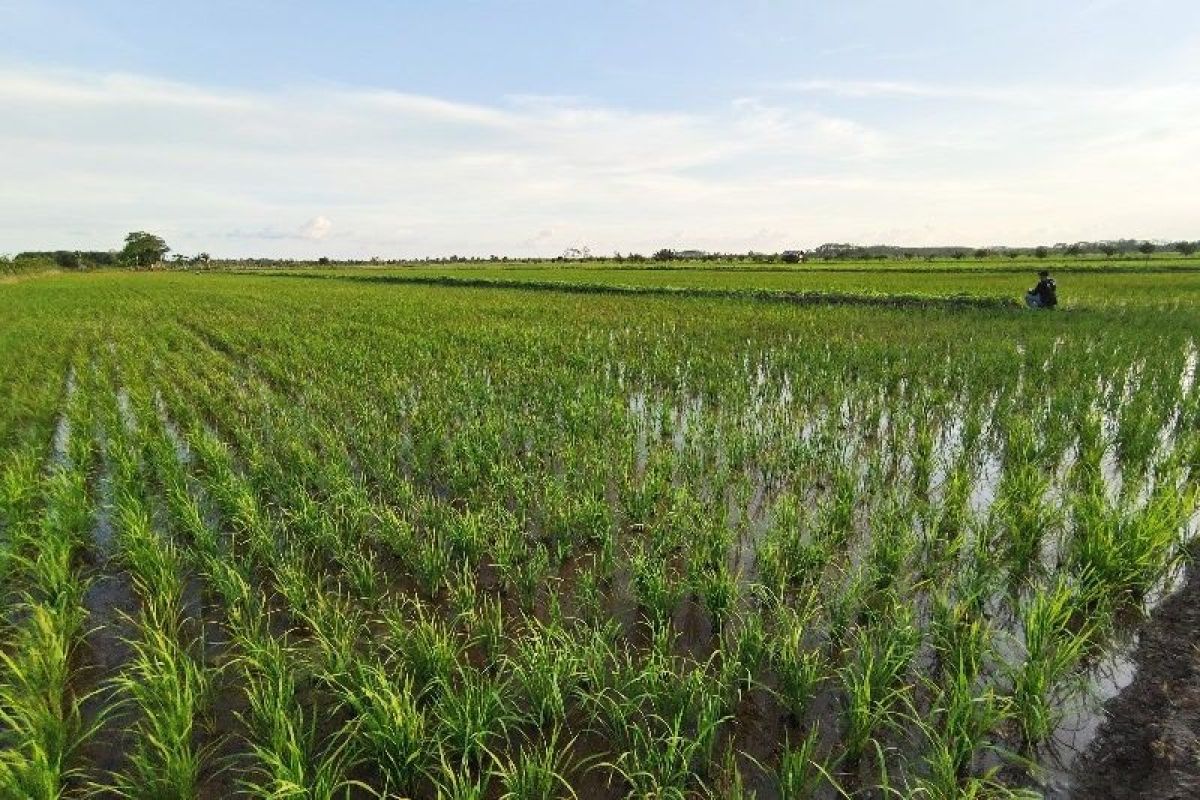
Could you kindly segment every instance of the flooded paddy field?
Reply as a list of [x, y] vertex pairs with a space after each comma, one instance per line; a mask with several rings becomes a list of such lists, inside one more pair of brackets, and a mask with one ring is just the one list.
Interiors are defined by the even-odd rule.
[[[852, 278], [819, 285], [848, 295], [834, 304], [444, 285], [242, 274], [102, 274], [35, 278], [0, 287], [0, 585], [5, 594], [0, 667], [0, 797], [758, 797], [1131, 797], [1193, 785], [1178, 765], [1195, 756], [1196, 579], [1190, 567], [1200, 519], [1200, 389], [1195, 382], [1200, 315], [1189, 299], [1191, 275], [1089, 274], [1088, 294], [1060, 313], [942, 303], [950, 276], [902, 276], [905, 304], [854, 303]], [[679, 273], [674, 282], [772, 289], [753, 271], [713, 275]]]

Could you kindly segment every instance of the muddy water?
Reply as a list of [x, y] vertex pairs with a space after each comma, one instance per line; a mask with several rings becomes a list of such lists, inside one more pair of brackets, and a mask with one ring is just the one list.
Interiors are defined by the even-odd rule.
[[1200, 610], [1200, 576], [1191, 569], [1180, 589], [1165, 599], [1151, 620], [1144, 626], [1131, 656], [1135, 668], [1132, 681], [1106, 704], [1098, 735], [1070, 774], [1069, 793], [1055, 795], [1083, 800], [1131, 800], [1135, 798], [1200, 798], [1200, 761], [1197, 757], [1197, 733], [1200, 729]]
[[[130, 621], [138, 611], [138, 603], [128, 575], [113, 562], [115, 544], [114, 503], [112, 480], [105, 455], [105, 440], [100, 437], [101, 471], [96, 483], [97, 503], [91, 533], [99, 572], [89, 586], [83, 601], [88, 617], [89, 632], [84, 640], [82, 651], [83, 675], [90, 686], [98, 687], [115, 677], [133, 655], [128, 640], [135, 632]], [[83, 758], [104, 772], [116, 772], [124, 766], [129, 740], [127, 732], [133, 717], [132, 710], [124, 706], [113, 706], [111, 691], [100, 691], [87, 699], [81, 707], [85, 725], [101, 724], [98, 732], [85, 743]]]
[[157, 416], [173, 448], [176, 457], [181, 465], [187, 467], [192, 464], [193, 456], [189, 444], [177, 425], [170, 415], [163, 397], [161, 391], [155, 390], [154, 403]]
[[1132, 655], [1139, 640], [1135, 633], [1131, 638], [1116, 645], [1111, 653], [1081, 676], [1084, 687], [1065, 700], [1061, 709], [1063, 718], [1047, 744], [1039, 761], [1043, 774], [1039, 787], [1048, 800], [1064, 800], [1072, 795], [1072, 768], [1085, 753], [1095, 738], [1104, 719], [1104, 705], [1128, 686], [1134, 679], [1137, 668]]
[[[1058, 709], [1062, 720], [1038, 757], [1039, 789], [1054, 799], [1072, 795], [1072, 770], [1093, 743], [1106, 718], [1103, 708], [1136, 680], [1138, 665], [1134, 658], [1140, 626], [1126, 623], [1100, 661], [1091, 665], [1065, 688]], [[860, 433], [848, 397], [833, 410], [807, 409], [800, 419], [793, 408], [777, 408], [791, 402], [787, 394], [776, 399], [756, 392], [753, 431], [769, 443], [772, 437], [812, 439], [833, 417], [846, 434], [842, 440], [844, 460], [864, 459], [871, 446], [899, 446], [898, 478], [906, 480], [914, 465], [905, 455], [908, 434], [888, 436], [891, 417], [885, 405], [876, 430], [870, 437]], [[689, 438], [689, 429], [704, 427], [705, 405], [692, 398], [676, 409], [669, 398], [634, 391], [626, 407], [635, 424], [639, 473], [644, 469], [646, 454], [660, 440], [667, 439], [676, 455], [701, 444]], [[742, 504], [727, 494], [728, 524], [737, 531], [734, 560], [743, 581], [753, 574], [755, 545], [769, 528], [774, 487], [752, 480], [751, 502]], [[1136, 368], [1114, 385], [1100, 385], [1094, 410], [1100, 415], [1105, 448], [1101, 473], [1110, 502], [1121, 502], [1124, 483], [1141, 478], [1126, 475], [1113, 443], [1119, 426], [1116, 411], [1104, 398], [1115, 392], [1127, 401], [1141, 376]], [[967, 505], [977, 520], [985, 519], [995, 501], [1004, 466], [1003, 451], [997, 440], [993, 405], [984, 416], [982, 446], [975, 450], [975, 472]], [[936, 499], [949, 469], [962, 455], [962, 409], [958, 413], [944, 412], [945, 423], [935, 436], [930, 497]], [[1048, 501], [1061, 508], [1079, 443], [1068, 443], [1054, 467]], [[1147, 600], [1145, 612], [1150, 613], [1180, 589], [1182, 572], [1164, 579]], [[1160, 430], [1158, 446], [1150, 465], [1163, 459], [1176, 444], [1178, 409]], [[1185, 396], [1194, 389], [1198, 355], [1193, 345], [1188, 351], [1180, 380]], [[1007, 612], [992, 618], [1002, 633], [1020, 640], [1019, 621]], [[1043, 542], [1043, 564], [1055, 568], [1061, 541]], [[1148, 484], [1130, 501], [1139, 506], [1149, 495]], [[1194, 539], [1199, 522], [1195, 519], [1185, 538]], [[720, 463], [722, 453], [711, 454]]]
[[72, 424], [69, 415], [69, 406], [76, 393], [77, 387], [76, 375], [74, 366], [69, 366], [64, 379], [64, 408], [57, 418], [53, 435], [51, 464], [56, 467], [62, 467], [69, 466], [70, 459], [69, 448]]

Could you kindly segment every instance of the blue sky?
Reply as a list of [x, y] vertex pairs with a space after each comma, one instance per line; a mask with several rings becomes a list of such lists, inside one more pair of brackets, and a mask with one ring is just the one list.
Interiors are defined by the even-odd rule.
[[1200, 139], [1200, 4], [1183, 0], [1018, 2], [397, 2], [183, 2], [0, 0], [0, 174], [0, 253], [35, 247], [110, 247], [135, 227], [161, 231], [180, 251], [235, 255], [414, 256], [451, 253], [552, 255], [578, 245], [602, 252], [678, 247], [773, 250], [836, 241], [909, 243], [1024, 244], [1115, 236], [1197, 238]]

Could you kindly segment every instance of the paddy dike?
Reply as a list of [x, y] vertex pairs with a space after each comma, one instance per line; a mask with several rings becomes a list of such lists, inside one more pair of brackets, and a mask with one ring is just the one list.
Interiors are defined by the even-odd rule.
[[1144, 628], [1132, 656], [1137, 671], [1131, 683], [1105, 705], [1105, 718], [1090, 749], [1076, 762], [1071, 797], [1085, 800], [1140, 798], [1171, 800], [1200, 797], [1200, 565], [1190, 566], [1184, 587], [1164, 601]]

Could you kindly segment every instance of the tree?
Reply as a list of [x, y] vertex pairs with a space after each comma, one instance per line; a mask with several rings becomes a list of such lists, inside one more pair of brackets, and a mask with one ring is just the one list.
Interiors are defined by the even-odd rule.
[[669, 261], [674, 259], [675, 255], [674, 251], [668, 248], [663, 248], [653, 254], [653, 259], [657, 261]]
[[121, 254], [124, 261], [135, 267], [148, 268], [162, 261], [165, 256], [170, 249], [166, 244], [164, 239], [151, 233], [139, 231], [129, 233], [125, 240], [125, 246]]
[[1176, 251], [1185, 256], [1191, 256], [1196, 252], [1197, 246], [1195, 242], [1181, 241], [1175, 244]]
[[1148, 257], [1156, 251], [1156, 247], [1152, 242], [1144, 241], [1138, 247], [1138, 251]]
[[983, 259], [989, 257], [991, 254], [989, 249], [983, 248], [975, 249], [974, 256], [977, 259]]
[[1100, 246], [1101, 252], [1107, 257], [1111, 257], [1117, 252], [1117, 248], [1113, 244], [1109, 243], [1105, 243]]
[[82, 268], [82, 263], [79, 253], [70, 251], [56, 251], [53, 255], [54, 260], [59, 268], [67, 270], [78, 270]]
[[1069, 256], [1078, 256], [1081, 254], [1082, 250], [1079, 244], [1075, 243], [1077, 244], [1072, 244], [1065, 249], [1065, 254]]
[[1038, 246], [1034, 252], [1035, 257], [1041, 259], [1045, 259], [1048, 255], [1048, 249], [1044, 246]]

